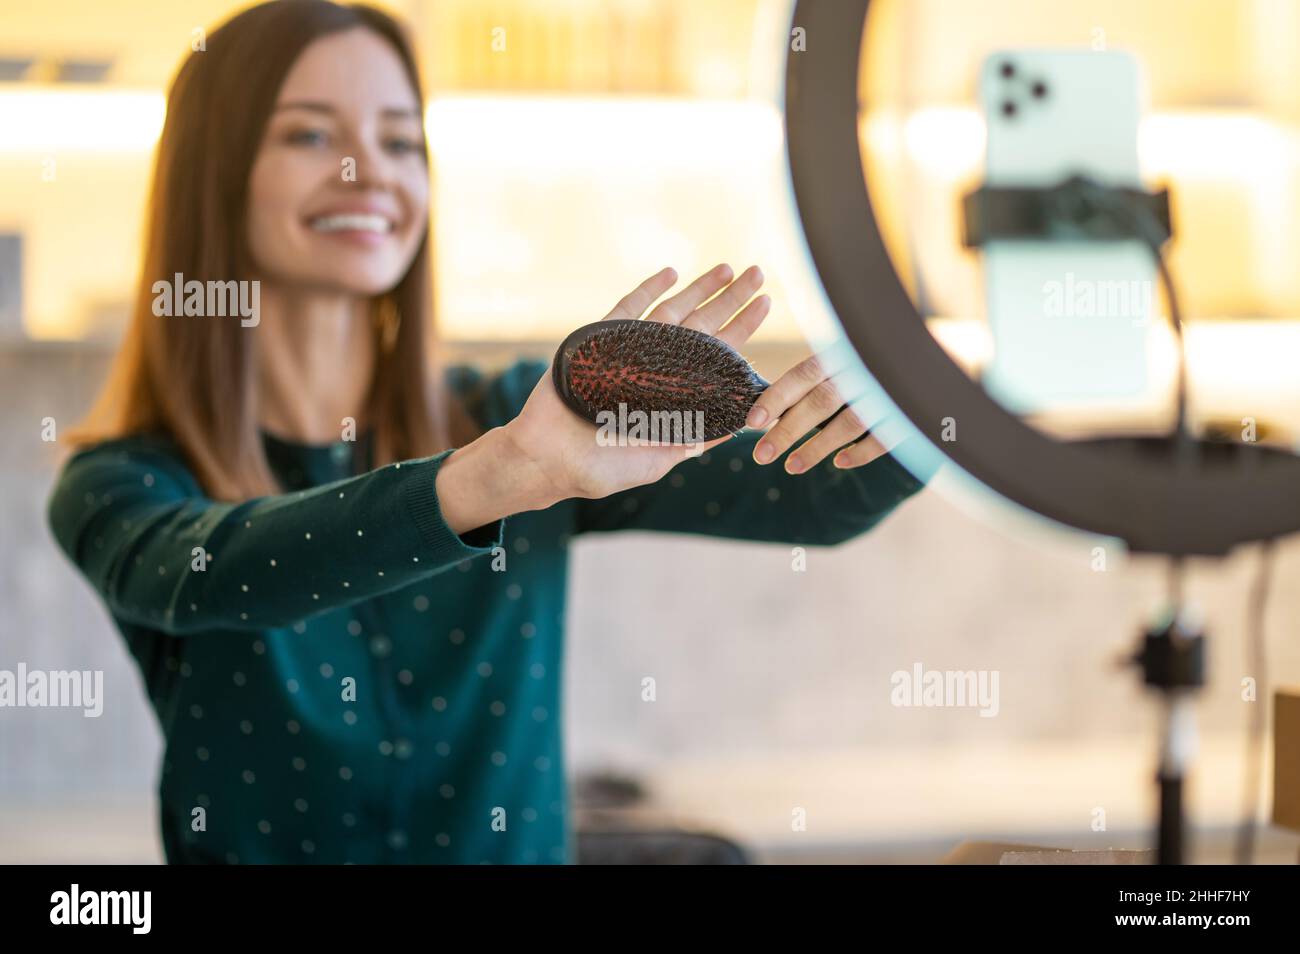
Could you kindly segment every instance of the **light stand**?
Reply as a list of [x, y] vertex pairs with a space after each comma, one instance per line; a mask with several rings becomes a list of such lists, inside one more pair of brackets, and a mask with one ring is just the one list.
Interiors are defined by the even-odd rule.
[[1159, 802], [1157, 832], [1157, 864], [1184, 865], [1187, 853], [1184, 801], [1184, 781], [1196, 747], [1196, 732], [1193, 693], [1205, 684], [1205, 633], [1199, 623], [1176, 605], [1167, 618], [1144, 632], [1132, 660], [1141, 670], [1144, 684], [1158, 691], [1162, 718], [1157, 776]]
[[[982, 188], [965, 197], [964, 245], [976, 248], [993, 239], [1080, 240], [1109, 241], [1132, 238], [1141, 239], [1154, 257], [1166, 286], [1179, 350], [1177, 416], [1171, 439], [1177, 468], [1194, 467], [1197, 447], [1186, 428], [1186, 376], [1181, 319], [1177, 293], [1163, 256], [1163, 247], [1172, 235], [1167, 191], [1152, 193], [1106, 185], [1076, 175], [1050, 188]], [[1182, 602], [1181, 586], [1182, 560], [1173, 561], [1171, 604], [1164, 620], [1144, 632], [1132, 661], [1141, 669], [1144, 684], [1160, 693], [1161, 721], [1156, 778], [1158, 784], [1157, 863], [1183, 865], [1187, 857], [1184, 783], [1197, 746], [1193, 693], [1205, 684], [1205, 633], [1199, 621], [1191, 619]]]
[[[1271, 540], [1300, 530], [1300, 458], [1284, 449], [1191, 437], [1184, 425], [1185, 373], [1180, 362], [1178, 423], [1173, 434], [1154, 438], [1112, 437], [1081, 441], [1060, 440], [1032, 427], [1008, 411], [951, 359], [929, 330], [890, 258], [867, 187], [860, 129], [860, 75], [870, 0], [795, 0], [791, 26], [817, 42], [816, 54], [792, 50], [786, 56], [784, 111], [791, 191], [810, 255], [830, 304], [865, 369], [924, 441], [912, 450], [919, 464], [940, 455], [1005, 498], [1057, 522], [1125, 542], [1132, 552], [1172, 556], [1224, 556], [1238, 544]], [[1161, 811], [1157, 840], [1161, 862], [1185, 861], [1182, 815], [1183, 781], [1194, 738], [1190, 697], [1203, 680], [1204, 635], [1182, 617], [1177, 597], [1169, 629], [1144, 633], [1139, 658], [1146, 683], [1159, 691], [1164, 709], [1159, 776]], [[1066, 221], [1071, 233], [1140, 235], [1154, 248], [1181, 347], [1181, 325], [1173, 288], [1159, 245], [1167, 228], [1167, 202], [1077, 180], [1060, 184], [1054, 203], [1021, 191], [1003, 194], [1001, 204], [991, 192], [976, 200], [986, 234], [1006, 228], [1009, 221], [1036, 233], [1045, 223]], [[962, 409], [963, 440], [945, 440], [943, 423], [954, 407]]]

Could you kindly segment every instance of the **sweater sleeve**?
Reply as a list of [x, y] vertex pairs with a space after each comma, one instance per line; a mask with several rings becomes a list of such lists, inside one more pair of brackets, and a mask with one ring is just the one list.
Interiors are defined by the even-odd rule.
[[[779, 462], [760, 467], [751, 457], [760, 432], [747, 430], [702, 456], [683, 461], [667, 476], [653, 484], [593, 500], [575, 500], [575, 532], [648, 530], [709, 535], [743, 540], [833, 546], [866, 532], [887, 517], [897, 506], [924, 486], [932, 471], [916, 477], [891, 455], [885, 455], [863, 467], [847, 470], [836, 469], [828, 459], [802, 475], [788, 475]], [[492, 380], [471, 369], [461, 369], [454, 383], [485, 426], [501, 424], [517, 415], [540, 376], [549, 372], [548, 361], [520, 361]]]
[[892, 456], [887, 454], [858, 469], [836, 469], [829, 458], [800, 476], [787, 474], [779, 461], [761, 467], [751, 458], [760, 433], [747, 430], [707, 453], [679, 464], [669, 475], [654, 484], [594, 500], [580, 501], [577, 511], [577, 532], [635, 529], [702, 534], [742, 540], [815, 545], [835, 545], [868, 531], [924, 486], [925, 479], [916, 477]]
[[67, 461], [49, 500], [47, 514], [56, 541], [119, 619], [178, 635], [213, 629], [259, 629], [289, 625], [312, 615], [368, 599], [439, 572], [500, 545], [504, 520], [458, 535], [444, 522], [435, 491], [435, 477], [448, 451], [433, 457], [391, 464], [363, 475], [302, 491], [257, 498], [235, 504], [216, 502], [204, 496], [192, 474], [164, 441], [129, 439], [92, 447]]

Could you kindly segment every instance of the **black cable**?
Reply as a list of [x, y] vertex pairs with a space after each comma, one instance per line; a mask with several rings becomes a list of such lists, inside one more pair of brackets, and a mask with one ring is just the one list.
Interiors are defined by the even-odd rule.
[[1256, 693], [1253, 712], [1247, 730], [1243, 812], [1236, 845], [1236, 863], [1242, 865], [1253, 864], [1256, 845], [1256, 831], [1260, 783], [1262, 774], [1263, 748], [1267, 725], [1267, 657], [1265, 633], [1265, 612], [1269, 589], [1270, 570], [1274, 552], [1274, 541], [1266, 539], [1260, 544], [1260, 565], [1248, 605], [1247, 644], [1247, 672], [1254, 674]]
[[1194, 445], [1187, 427], [1187, 408], [1188, 390], [1184, 325], [1178, 294], [1163, 248], [1168, 236], [1153, 210], [1147, 204], [1127, 202], [1114, 192], [1096, 183], [1089, 183], [1087, 191], [1091, 200], [1117, 214], [1127, 222], [1152, 255], [1169, 305], [1170, 319], [1177, 349], [1176, 412], [1173, 434], [1178, 438], [1181, 451], [1180, 463], [1186, 460], [1188, 450]]
[[[1158, 237], [1145, 233], [1144, 238], [1156, 262], [1169, 305], [1171, 325], [1174, 331], [1178, 354], [1176, 392], [1176, 414], [1174, 432], [1185, 445], [1190, 436], [1187, 429], [1187, 403], [1188, 391], [1184, 326], [1175, 285]], [[1151, 212], [1144, 209], [1144, 215], [1138, 217], [1140, 221], [1148, 222], [1148, 231], [1154, 222]]]
[[1168, 601], [1175, 613], [1182, 604], [1183, 599], [1185, 572], [1185, 558], [1175, 555], [1170, 558], [1168, 568]]
[[1165, 258], [1165, 233], [1151, 208], [1143, 204], [1122, 204], [1118, 206], [1128, 212], [1139, 238], [1146, 244], [1160, 276], [1160, 281], [1165, 290], [1165, 297], [1169, 302], [1169, 324], [1174, 330], [1174, 343], [1178, 348], [1178, 374], [1175, 401], [1177, 408], [1174, 418], [1174, 431], [1185, 451], [1191, 436], [1187, 429], [1187, 339], [1183, 332], [1183, 310], [1178, 301], [1178, 290], [1174, 283], [1174, 277]]

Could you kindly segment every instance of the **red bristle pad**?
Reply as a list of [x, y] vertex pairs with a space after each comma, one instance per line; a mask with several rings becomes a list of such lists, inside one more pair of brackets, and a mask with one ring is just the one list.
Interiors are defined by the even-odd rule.
[[655, 321], [620, 321], [599, 324], [566, 351], [566, 376], [570, 394], [583, 405], [587, 417], [601, 410], [615, 410], [621, 403], [630, 410], [702, 412], [709, 433], [719, 435], [741, 429], [751, 406], [766, 385], [743, 358], [721, 340], [694, 330]]

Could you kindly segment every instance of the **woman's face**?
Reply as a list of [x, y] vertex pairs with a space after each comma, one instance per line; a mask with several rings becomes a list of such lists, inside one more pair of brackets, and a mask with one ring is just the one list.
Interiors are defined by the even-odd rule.
[[261, 279], [282, 286], [369, 296], [392, 289], [407, 272], [427, 228], [429, 185], [422, 122], [415, 95], [399, 57], [387, 41], [368, 29], [356, 28], [319, 39], [306, 47], [285, 78], [251, 171], [248, 210], [249, 247]]

